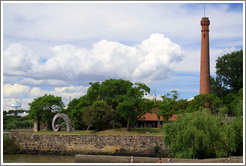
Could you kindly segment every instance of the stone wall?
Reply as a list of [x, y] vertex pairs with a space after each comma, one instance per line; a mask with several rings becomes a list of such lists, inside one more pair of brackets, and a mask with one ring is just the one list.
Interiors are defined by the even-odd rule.
[[119, 135], [115, 136], [111, 135], [81, 135], [43, 134], [37, 134], [29, 133], [31, 134], [17, 133], [12, 133], [11, 135], [19, 144], [23, 152], [28, 153], [37, 153], [60, 154], [98, 154], [123, 155], [146, 156], [167, 156], [169, 149], [163, 145], [163, 140], [162, 136], [127, 136]]

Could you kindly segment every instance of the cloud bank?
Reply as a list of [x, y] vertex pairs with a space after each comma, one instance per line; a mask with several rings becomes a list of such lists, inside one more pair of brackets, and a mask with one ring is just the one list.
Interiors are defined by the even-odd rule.
[[5, 84], [3, 87], [3, 94], [4, 98], [3, 109], [5, 110], [14, 109], [10, 106], [15, 103], [21, 103], [21, 108], [24, 109], [29, 109], [29, 107], [28, 103], [31, 103], [34, 99], [42, 96], [45, 94], [51, 94], [55, 96], [58, 96], [62, 97], [64, 103], [66, 106], [69, 102], [69, 101], [75, 98], [78, 98], [86, 94], [87, 90], [88, 90], [88, 86], [79, 86], [59, 87], [54, 87], [54, 89], [50, 90], [45, 90], [38, 87], [35, 87], [25, 86], [17, 83], [13, 85], [9, 84]]
[[[183, 52], [181, 47], [167, 38], [162, 34], [153, 34], [147, 39], [135, 46], [130, 46], [117, 42], [102, 40], [94, 44], [91, 49], [70, 45], [59, 45], [48, 48], [51, 53], [49, 57], [44, 57], [26, 46], [22, 44], [12, 44], [3, 51], [3, 71], [5, 77], [12, 76], [16, 76], [21, 77], [20, 83], [24, 85], [41, 86], [58, 86], [79, 85], [83, 82], [97, 81], [112, 78], [118, 78], [132, 80], [138, 80], [147, 81], [163, 79], [167, 78], [173, 70], [176, 64], [182, 61], [183, 57]], [[13, 82], [5, 82], [9, 84]]]

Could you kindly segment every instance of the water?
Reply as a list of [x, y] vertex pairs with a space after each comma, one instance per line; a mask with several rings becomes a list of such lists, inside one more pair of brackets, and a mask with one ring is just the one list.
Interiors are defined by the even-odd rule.
[[75, 161], [75, 156], [73, 155], [69, 156], [61, 155], [30, 155], [20, 154], [16, 154], [14, 155], [3, 155], [3, 163], [74, 163]]

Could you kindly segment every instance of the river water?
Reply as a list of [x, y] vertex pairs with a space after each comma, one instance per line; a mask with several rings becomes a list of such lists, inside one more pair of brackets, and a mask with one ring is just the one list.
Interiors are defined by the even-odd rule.
[[61, 155], [30, 155], [20, 154], [16, 154], [14, 155], [3, 155], [3, 163], [74, 163], [75, 161], [75, 156], [73, 155], [69, 156]]

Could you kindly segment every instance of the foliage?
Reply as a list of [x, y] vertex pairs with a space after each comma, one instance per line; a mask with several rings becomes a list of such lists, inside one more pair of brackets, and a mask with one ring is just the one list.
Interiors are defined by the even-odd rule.
[[75, 129], [79, 130], [80, 129], [85, 129], [85, 125], [82, 119], [85, 109], [89, 106], [90, 102], [88, 99], [89, 98], [85, 95], [77, 99], [73, 99], [68, 105], [67, 109], [63, 111], [67, 114], [71, 121]]
[[[70, 118], [76, 129], [83, 129], [88, 125], [91, 118], [88, 112], [92, 107], [93, 103], [99, 100], [104, 101], [110, 106], [111, 106], [114, 111], [111, 118], [110, 125], [113, 128], [122, 127], [126, 125], [129, 126], [135, 123], [138, 117], [142, 115], [145, 110], [149, 109], [149, 105], [143, 97], [147, 93], [151, 90], [145, 84], [139, 83], [134, 84], [127, 80], [117, 79], [110, 79], [102, 82], [91, 83], [86, 95], [79, 98], [73, 100], [68, 104], [68, 108], [64, 111]], [[85, 125], [85, 120], [82, 119], [86, 119], [87, 123]]]
[[48, 129], [52, 129], [52, 119], [55, 113], [64, 111], [63, 110], [64, 104], [61, 97], [56, 97], [50, 94], [49, 95], [45, 94], [44, 96], [36, 98], [32, 103], [29, 103], [30, 107], [29, 116], [34, 119], [38, 119], [40, 121], [44, 123], [47, 122], [48, 126]]
[[226, 54], [216, 60], [216, 78], [211, 78], [211, 93], [213, 93], [221, 97], [228, 93], [237, 93], [239, 89], [243, 88], [243, 50], [239, 50], [231, 53], [230, 54]]
[[32, 128], [33, 126], [33, 120], [31, 119], [27, 116], [21, 116], [17, 113], [29, 112], [26, 110], [10, 110], [7, 112], [8, 111], [3, 111], [3, 129], [6, 130], [17, 129], [21, 129]]
[[231, 120], [233, 121], [225, 121], [225, 123], [221, 126], [220, 131], [221, 135], [221, 139], [224, 145], [220, 144], [221, 146], [218, 150], [218, 156], [221, 157], [233, 155], [239, 156], [243, 154], [243, 117], [241, 116], [237, 117], [235, 117]]
[[211, 114], [208, 109], [203, 109], [202, 111], [198, 111], [190, 113], [186, 113], [179, 116], [177, 120], [171, 123], [164, 124], [163, 128], [164, 132], [164, 144], [171, 148], [171, 152], [174, 157], [181, 158], [201, 158], [224, 157], [234, 154], [242, 155], [242, 145], [243, 139], [242, 134], [243, 130], [243, 123], [242, 119], [238, 118], [233, 119], [232, 121], [224, 119], [224, 124], [220, 123], [221, 121], [217, 115]]
[[105, 101], [98, 100], [93, 103], [93, 105], [87, 108], [83, 115], [83, 121], [86, 125], [95, 127], [95, 128], [97, 131], [104, 130], [108, 128], [109, 128], [111, 119], [112, 119], [113, 110], [110, 106], [109, 107]]
[[211, 113], [216, 114], [218, 113], [218, 108], [222, 106], [223, 104], [219, 97], [218, 97], [214, 94], [201, 94], [196, 96], [195, 96], [193, 100], [188, 103], [187, 112], [192, 112], [200, 110], [204, 108], [208, 108], [211, 112]]
[[20, 150], [19, 144], [14, 141], [13, 139], [8, 136], [4, 136], [3, 139], [3, 154], [15, 154], [19, 152]]
[[222, 81], [221, 78], [217, 77], [213, 78], [215, 77], [210, 76], [210, 92], [211, 94], [215, 94], [217, 96], [222, 97], [226, 94], [229, 93], [226, 87], [224, 86]]
[[116, 110], [118, 114], [126, 120], [127, 124], [127, 130], [129, 130], [131, 126], [132, 125], [136, 122], [138, 118], [139, 118], [144, 114], [150, 110], [151, 108], [150, 109], [151, 104], [149, 104], [148, 100], [144, 99], [143, 100], [143, 96], [150, 92], [150, 88], [144, 84], [142, 83], [135, 83], [135, 86], [129, 88], [125, 96], [123, 96], [123, 102], [120, 102]]
[[165, 122], [168, 122], [169, 118], [170, 118], [174, 115], [172, 114], [177, 114], [185, 110], [187, 106], [187, 102], [185, 100], [181, 100], [183, 99], [177, 101], [178, 95], [177, 91], [171, 91], [172, 95], [168, 93], [165, 95], [161, 96], [163, 99], [163, 101], [159, 103], [160, 111], [159, 115], [163, 116]]
[[87, 94], [89, 101], [91, 101], [90, 105], [96, 101], [98, 100], [102, 100], [107, 102], [109, 106], [110, 104], [114, 110], [115, 110], [119, 103], [123, 101], [124, 100], [124, 96], [126, 95], [128, 90], [132, 87], [133, 84], [129, 81], [128, 80], [116, 79], [108, 79], [110, 80], [106, 80], [101, 83], [97, 82], [93, 83], [90, 83], [91, 87], [88, 89]]
[[161, 127], [160, 121], [161, 113], [161, 108], [160, 110], [161, 105], [161, 101], [157, 100], [156, 99], [155, 97], [154, 100], [151, 101], [152, 105], [151, 106], [152, 109], [150, 110], [153, 112], [157, 115], [158, 122], [157, 122], [160, 129]]
[[243, 116], [243, 88], [241, 88], [238, 92], [236, 96], [232, 102], [230, 103], [231, 111], [231, 115], [234, 116]]

